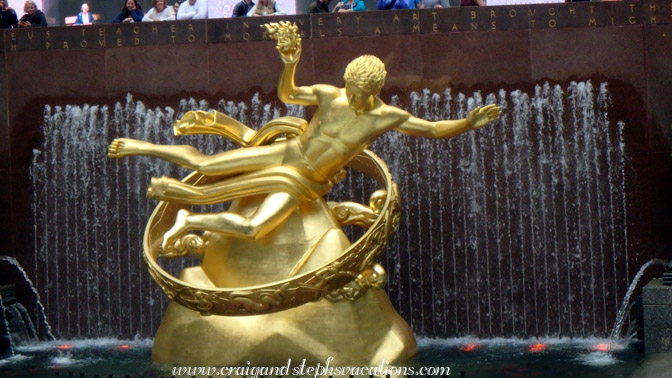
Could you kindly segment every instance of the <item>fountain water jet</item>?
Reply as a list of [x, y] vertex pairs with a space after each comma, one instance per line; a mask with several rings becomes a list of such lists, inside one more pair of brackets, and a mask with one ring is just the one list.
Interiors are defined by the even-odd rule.
[[10, 357], [15, 354], [14, 347], [10, 330], [10, 326], [8, 321], [4, 314], [5, 314], [5, 307], [3, 303], [3, 299], [0, 293], [0, 314], [2, 317], [5, 334], [0, 336], [5, 339], [0, 346], [0, 357], [5, 357], [7, 351], [8, 350], [4, 348], [8, 348]]
[[[0, 256], [0, 261], [5, 261], [9, 263], [18, 269], [27, 283], [31, 289], [35, 296], [36, 303], [39, 307], [42, 320], [43, 324], [46, 328], [48, 336], [51, 340], [55, 340], [51, 327], [47, 319], [47, 316], [39, 294], [32, 282], [23, 268], [15, 258], [8, 256]], [[20, 316], [30, 320], [30, 318], [27, 313], [24, 307], [21, 305], [19, 311], [23, 312]], [[30, 325], [33, 335], [37, 336], [37, 333], [33, 326], [32, 321], [28, 324]]]
[[613, 329], [609, 337], [609, 351], [612, 351], [617, 340], [620, 336], [624, 322], [632, 305], [630, 298], [636, 289], [639, 281], [647, 268], [653, 265], [663, 265], [666, 267], [672, 267], [672, 261], [668, 261], [661, 259], [652, 259], [643, 265], [636, 274], [628, 288], [617, 315]]
[[[417, 334], [442, 337], [473, 334], [482, 336], [571, 335], [606, 335], [611, 327], [607, 319], [619, 308], [618, 294], [627, 286], [628, 238], [626, 185], [628, 166], [622, 123], [611, 124], [607, 118], [610, 101], [606, 83], [595, 89], [589, 81], [564, 87], [547, 83], [537, 85], [532, 94], [519, 91], [467, 96], [447, 89], [441, 94], [424, 91], [408, 97], [409, 110], [427, 119], [456, 118], [482, 103], [497, 103], [504, 111], [499, 125], [446, 141], [427, 141], [389, 132], [371, 147], [388, 163], [405, 196], [400, 231], [382, 258], [391, 278], [387, 291], [403, 317], [407, 318]], [[33, 179], [37, 288], [46, 300], [45, 309], [63, 337], [151, 336], [168, 301], [149, 281], [141, 257], [141, 233], [154, 204], [141, 198], [151, 176], [169, 175], [179, 177], [187, 173], [163, 163], [140, 158], [112, 164], [104, 155], [109, 141], [120, 135], [163, 143], [193, 144], [210, 153], [228, 148], [215, 138], [188, 136], [176, 141], [172, 135], [172, 121], [190, 109], [208, 109], [206, 101], [182, 100], [175, 110], [169, 107], [150, 109], [129, 95], [124, 104], [88, 106], [45, 107], [44, 142], [34, 155], [31, 173]], [[265, 105], [257, 94], [249, 104], [220, 100], [216, 108], [252, 126], [280, 115], [305, 116], [305, 108]], [[370, 191], [365, 179], [354, 174], [333, 190], [332, 199], [349, 198], [365, 201]], [[189, 261], [168, 262], [171, 272], [179, 272]], [[70, 320], [57, 312], [61, 303], [74, 315]], [[436, 161], [439, 167], [417, 166], [414, 161]], [[396, 96], [389, 103], [399, 105], [403, 102]], [[57, 280], [67, 272], [68, 281]]]

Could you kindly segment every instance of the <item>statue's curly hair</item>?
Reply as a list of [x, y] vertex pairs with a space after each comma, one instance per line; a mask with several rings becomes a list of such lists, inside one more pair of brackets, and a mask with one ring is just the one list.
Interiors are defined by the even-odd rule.
[[364, 55], [355, 59], [349, 63], [345, 70], [344, 79], [346, 83], [350, 83], [373, 94], [379, 93], [384, 84], [387, 72], [386, 72], [384, 63], [377, 57], [370, 55]]

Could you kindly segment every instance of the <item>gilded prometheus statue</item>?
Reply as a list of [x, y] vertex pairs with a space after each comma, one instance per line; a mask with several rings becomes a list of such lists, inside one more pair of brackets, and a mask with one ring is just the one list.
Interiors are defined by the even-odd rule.
[[[213, 214], [192, 214], [185, 210], [180, 211], [174, 226], [165, 234], [162, 247], [170, 250], [178, 236], [189, 230], [200, 229], [237, 237], [256, 239], [276, 228], [303, 200], [313, 199], [328, 192], [345, 166], [384, 132], [394, 130], [410, 135], [437, 138], [448, 138], [483, 126], [499, 117], [500, 109], [494, 105], [474, 109], [466, 119], [431, 122], [414, 117], [405, 111], [385, 104], [377, 95], [384, 84], [386, 73], [383, 63], [375, 56], [362, 56], [350, 62], [345, 71], [345, 89], [322, 84], [298, 88], [294, 83], [294, 76], [301, 52], [300, 36], [286, 32], [291, 26], [271, 23], [267, 28], [273, 37], [278, 38], [278, 50], [285, 65], [279, 81], [278, 96], [283, 102], [307, 106], [316, 105], [321, 109], [304, 131], [294, 139], [265, 146], [258, 146], [223, 152], [212, 156], [202, 155], [195, 147], [160, 145], [129, 139], [117, 139], [110, 145], [109, 156], [116, 158], [132, 155], [141, 155], [157, 157], [209, 176], [232, 176], [282, 167], [295, 172], [295, 179], [309, 186], [320, 187], [314, 192], [279, 190], [269, 194], [256, 213], [248, 217], [229, 212]], [[196, 187], [189, 187], [171, 179], [164, 178], [152, 181], [149, 197], [163, 199], [166, 192], [173, 192], [176, 200], [205, 195]], [[176, 134], [187, 134], [194, 125], [213, 124], [215, 114], [189, 114], [175, 126]], [[292, 36], [295, 42], [287, 41]], [[270, 178], [276, 173], [269, 172]]]
[[[183, 345], [187, 338], [198, 344], [218, 326], [227, 338], [244, 322], [246, 327], [268, 328], [269, 323], [281, 322], [281, 327], [296, 329], [299, 324], [307, 345], [297, 349], [318, 359], [336, 354], [337, 347], [349, 343], [352, 350], [342, 361], [368, 363], [384, 356], [389, 361], [401, 360], [413, 354], [416, 347], [407, 325], [396, 313], [381, 289], [386, 273], [374, 262], [397, 224], [399, 208], [396, 189], [383, 162], [365, 148], [384, 133], [393, 130], [414, 136], [448, 138], [482, 127], [499, 118], [500, 110], [495, 104], [476, 108], [464, 119], [432, 122], [417, 118], [405, 111], [384, 103], [378, 95], [385, 82], [386, 72], [383, 62], [374, 56], [364, 55], [352, 61], [344, 71], [345, 89], [323, 84], [296, 87], [294, 77], [301, 54], [301, 41], [296, 24], [281, 22], [263, 25], [269, 36], [277, 40], [277, 49], [283, 64], [278, 86], [278, 97], [285, 103], [319, 107], [310, 123], [294, 117], [283, 117], [272, 121], [256, 131], [221, 113], [196, 111], [185, 114], [174, 126], [175, 135], [204, 133], [219, 135], [234, 140], [241, 148], [206, 156], [193, 147], [184, 145], [160, 145], [126, 138], [116, 139], [109, 147], [109, 157], [116, 158], [137, 155], [156, 157], [195, 171], [193, 175], [182, 181], [166, 177], [152, 179], [148, 198], [162, 200], [147, 228], [145, 239], [145, 255], [152, 277], [172, 300], [203, 315], [253, 315], [246, 317], [211, 317], [207, 326], [193, 327], [206, 320], [194, 318], [186, 309], [169, 308], [155, 342], [154, 359], [172, 362], [236, 364], [235, 357], [204, 359], [200, 356], [185, 357], [169, 344]], [[348, 202], [326, 206], [322, 198], [343, 176], [348, 165], [374, 178], [385, 187], [373, 195], [369, 206]], [[198, 267], [185, 269], [180, 279], [171, 278], [155, 262], [157, 257], [177, 257], [191, 252], [202, 256], [204, 262]], [[371, 229], [352, 247], [339, 229], [342, 224], [356, 224]], [[188, 210], [188, 205], [212, 204], [234, 200], [228, 210], [216, 213], [196, 213]], [[276, 343], [285, 354], [267, 351], [259, 354], [263, 362], [274, 359], [281, 363], [287, 355], [301, 359], [300, 351], [290, 352], [286, 344]], [[356, 300], [350, 309], [316, 303], [295, 307], [322, 298]], [[263, 329], [241, 337], [263, 343], [283, 331]], [[312, 315], [318, 307], [338, 318], [360, 313], [350, 320], [317, 319]], [[364, 337], [361, 348], [351, 347], [357, 337]], [[308, 319], [317, 325], [312, 335], [308, 330]], [[185, 323], [192, 327], [192, 334], [184, 334]], [[343, 337], [328, 334], [336, 329], [344, 333]], [[203, 236], [189, 233], [196, 230], [204, 231]], [[258, 277], [277, 280], [269, 284]]]

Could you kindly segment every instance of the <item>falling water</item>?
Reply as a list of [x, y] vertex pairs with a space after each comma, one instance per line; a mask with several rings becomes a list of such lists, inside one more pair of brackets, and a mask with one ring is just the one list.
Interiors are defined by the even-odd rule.
[[[12, 357], [15, 353], [14, 346], [12, 340], [9, 323], [7, 319], [4, 315], [6, 309], [5, 308], [4, 304], [3, 303], [2, 296], [0, 293], [0, 310], [3, 315], [2, 318], [3, 320], [6, 333], [5, 335], [1, 335], [2, 338], [6, 338], [9, 344], [9, 348], [10, 354]], [[0, 357], [4, 357], [5, 356], [0, 356]]]
[[[35, 229], [36, 288], [47, 300], [44, 305], [60, 337], [149, 336], [154, 334], [168, 300], [147, 276], [142, 259], [142, 235], [147, 220], [155, 204], [143, 198], [151, 176], [166, 175], [182, 178], [188, 171], [158, 160], [143, 158], [113, 160], [107, 159], [107, 146], [116, 137], [122, 136], [166, 144], [180, 143], [198, 145], [203, 152], [210, 153], [233, 147], [221, 138], [195, 136], [173, 137], [172, 122], [188, 110], [206, 110], [210, 108], [207, 102], [187, 99], [181, 101], [176, 110], [170, 107], [149, 109], [128, 95], [126, 101], [110, 107], [106, 105], [91, 105], [45, 106], [42, 131], [45, 136], [42, 146], [34, 151], [31, 173], [34, 188], [33, 213]], [[249, 123], [267, 122], [281, 113], [304, 117], [304, 108], [292, 106], [280, 110], [260, 103], [259, 96], [254, 96], [252, 105], [221, 100], [216, 108]], [[167, 269], [176, 274], [186, 265], [184, 261], [168, 263]]]
[[[41, 300], [40, 295], [33, 283], [23, 268], [20, 264], [15, 258], [8, 256], [0, 256], [0, 261], [5, 261], [17, 268], [22, 275], [25, 281], [29, 286], [35, 296], [36, 302], [40, 311], [42, 323], [45, 327], [48, 335], [51, 340], [55, 340], [51, 327], [47, 319], [47, 316], [43, 304]], [[26, 309], [22, 306], [15, 306], [15, 311], [21, 312], [20, 317], [27, 316]], [[28, 325], [31, 327], [31, 331], [33, 335], [38, 335], [34, 327], [31, 320]]]
[[[445, 106], [437, 111], [435, 94], [411, 94], [407, 109], [424, 118], [462, 117], [481, 102], [498, 104], [503, 110], [502, 120], [495, 125], [445, 141], [410, 138], [389, 132], [370, 147], [388, 163], [402, 194], [404, 211], [397, 239], [387, 252], [387, 259], [392, 278], [388, 290], [400, 312], [419, 334], [443, 336], [472, 334], [483, 337], [502, 335], [531, 336], [606, 336], [611, 328], [610, 321], [620, 305], [619, 297], [625, 289], [623, 272], [627, 254], [627, 206], [625, 185], [628, 161], [622, 137], [623, 124], [609, 123], [608, 114], [610, 98], [606, 83], [594, 88], [591, 82], [571, 83], [567, 88], [552, 84], [537, 85], [533, 94], [517, 91], [489, 95], [444, 93]], [[431, 307], [443, 310], [444, 314], [433, 315]], [[450, 306], [437, 306], [447, 300]], [[422, 287], [415, 284], [424, 279]]]
[[22, 304], [17, 302], [4, 306], [5, 318], [6, 324], [8, 327], [8, 333], [12, 346], [20, 346], [37, 341], [36, 332], [31, 319], [26, 309]]
[[[467, 95], [450, 91], [413, 93], [406, 99], [392, 98], [389, 103], [404, 107], [419, 117], [432, 120], [465, 117], [474, 107], [494, 103], [503, 108], [502, 120], [482, 129], [449, 140], [430, 140], [389, 132], [370, 147], [387, 162], [403, 197], [403, 214], [399, 230], [382, 258], [391, 278], [387, 289], [393, 302], [418, 335], [444, 337], [460, 335], [493, 336], [605, 336], [611, 328], [608, 319], [617, 312], [627, 261], [628, 242], [626, 182], [627, 164], [621, 124], [612, 124], [607, 116], [610, 102], [606, 83], [595, 89], [589, 81], [566, 86], [539, 84], [531, 94], [520, 91]], [[147, 276], [141, 256], [142, 232], [155, 203], [143, 198], [151, 176], [183, 176], [188, 172], [159, 160], [140, 157], [117, 160], [107, 159], [107, 146], [114, 137], [125, 136], [165, 144], [191, 144], [210, 154], [233, 146], [214, 136], [172, 136], [172, 121], [190, 109], [209, 109], [206, 101], [182, 100], [177, 107], [149, 108], [129, 95], [124, 104], [45, 106], [42, 146], [35, 150], [31, 172], [34, 190], [36, 288], [46, 300], [45, 309], [61, 337], [151, 336], [157, 327], [168, 300]], [[216, 108], [254, 127], [280, 115], [307, 116], [303, 107], [265, 104], [257, 94], [247, 103], [219, 100]], [[329, 194], [328, 199], [365, 201], [376, 186], [363, 176], [353, 173]], [[168, 267], [176, 274], [186, 263], [178, 260]]]
[[636, 274], [629, 286], [622, 302], [621, 301], [621, 306], [616, 316], [614, 326], [609, 337], [610, 343], [610, 350], [612, 349], [616, 341], [620, 336], [626, 318], [631, 305], [630, 299], [636, 288], [642, 276], [647, 268], [652, 265], [657, 265], [672, 266], [672, 261], [667, 261], [660, 259], [652, 259], [643, 265]]

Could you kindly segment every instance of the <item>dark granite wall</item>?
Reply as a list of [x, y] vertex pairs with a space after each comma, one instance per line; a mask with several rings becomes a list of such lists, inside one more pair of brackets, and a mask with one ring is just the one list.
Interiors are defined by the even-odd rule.
[[[465, 93], [520, 89], [533, 93], [535, 85], [547, 81], [564, 85], [574, 80], [608, 82], [613, 101], [610, 120], [626, 122], [626, 139], [633, 175], [627, 186], [630, 213], [627, 221], [630, 249], [628, 277], [623, 277], [617, 293], [608, 294], [616, 303], [638, 267], [652, 257], [672, 258], [670, 230], [672, 180], [670, 159], [672, 108], [667, 97], [672, 87], [672, 1], [646, 1], [627, 3], [516, 6], [392, 12], [365, 12], [361, 14], [282, 17], [299, 23], [304, 36], [303, 55], [297, 77], [297, 84], [325, 83], [342, 85], [342, 69], [353, 57], [366, 53], [377, 55], [386, 62], [389, 75], [382, 97], [429, 89], [438, 93], [449, 87]], [[181, 98], [207, 99], [211, 105], [223, 98], [247, 101], [255, 91], [266, 101], [273, 101], [280, 66], [272, 41], [266, 41], [258, 26], [269, 18], [238, 20], [228, 19], [143, 25], [107, 25], [4, 31], [0, 46], [0, 174], [7, 179], [0, 192], [0, 206], [3, 210], [0, 240], [8, 255], [17, 257], [34, 281], [36, 273], [29, 171], [32, 155], [42, 137], [40, 130], [44, 105], [107, 104], [123, 101], [128, 91], [149, 107], [177, 105]], [[456, 329], [435, 330], [426, 316], [413, 309], [431, 304], [394, 299], [403, 316], [422, 318], [411, 321], [417, 333], [429, 336], [454, 336], [469, 333], [485, 336], [526, 336], [540, 333], [532, 328], [512, 330], [509, 326], [493, 333]], [[579, 331], [555, 322], [553, 335], [607, 335], [612, 320], [592, 331]], [[33, 298], [12, 267], [0, 264], [1, 280], [16, 284], [21, 298]], [[154, 329], [125, 327], [112, 336], [152, 335]], [[78, 333], [64, 327], [54, 331], [62, 337], [102, 336], [94, 331]], [[47, 315], [60, 319], [69, 315], [57, 312], [55, 303]], [[602, 316], [613, 320], [616, 309], [611, 305]], [[138, 272], [149, 285], [145, 271], [139, 267]], [[417, 290], [429, 291], [428, 285]]]

